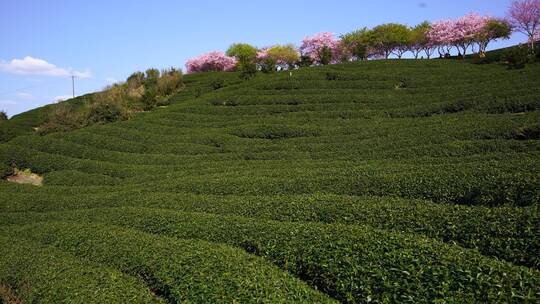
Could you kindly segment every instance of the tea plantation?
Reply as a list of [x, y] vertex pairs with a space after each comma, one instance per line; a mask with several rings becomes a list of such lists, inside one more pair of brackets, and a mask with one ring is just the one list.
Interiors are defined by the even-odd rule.
[[42, 187], [0, 181], [0, 296], [4, 301], [98, 303], [335, 303], [428, 303], [539, 303], [540, 299], [540, 66], [539, 62], [517, 71], [498, 64], [477, 65], [457, 60], [383, 60], [351, 63], [258, 75], [250, 80], [241, 80], [237, 73], [199, 73], [185, 76], [186, 88], [173, 97], [169, 106], [142, 113], [127, 121], [95, 125], [77, 130], [40, 136], [30, 129], [41, 123], [43, 109], [29, 112], [7, 122], [12, 133], [0, 146], [0, 164], [5, 176], [12, 165], [44, 176]]

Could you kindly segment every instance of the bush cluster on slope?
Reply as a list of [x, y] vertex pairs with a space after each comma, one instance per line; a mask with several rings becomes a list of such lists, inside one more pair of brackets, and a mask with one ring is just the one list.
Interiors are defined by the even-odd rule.
[[143, 110], [147, 111], [159, 106], [169, 105], [169, 98], [183, 88], [183, 78], [180, 70], [172, 68], [167, 70], [148, 69], [145, 73], [136, 72], [129, 76], [125, 83], [115, 84], [102, 91], [87, 97], [83, 106], [76, 106], [66, 102], [51, 106], [49, 110], [46, 122], [38, 127], [38, 133], [43, 134], [72, 130], [99, 123], [108, 123], [130, 119], [134, 113]]

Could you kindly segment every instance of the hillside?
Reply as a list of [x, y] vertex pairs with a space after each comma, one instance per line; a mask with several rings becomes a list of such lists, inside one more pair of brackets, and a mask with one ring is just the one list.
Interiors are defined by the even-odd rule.
[[[186, 89], [172, 98], [172, 105], [137, 115], [134, 119], [41, 136], [25, 132], [0, 145], [0, 162], [44, 175], [44, 187], [0, 182], [0, 295], [31, 301], [120, 302], [288, 302], [431, 302], [443, 299], [449, 302], [536, 302], [540, 300], [540, 141], [540, 63], [532, 64], [521, 70], [509, 70], [498, 64], [478, 65], [452, 60], [378, 60], [309, 68], [267, 75], [259, 73], [253, 80], [241, 81], [236, 73], [199, 73], [185, 76]], [[40, 112], [36, 111], [18, 116], [33, 122]], [[225, 87], [214, 90], [211, 83], [223, 79]]]

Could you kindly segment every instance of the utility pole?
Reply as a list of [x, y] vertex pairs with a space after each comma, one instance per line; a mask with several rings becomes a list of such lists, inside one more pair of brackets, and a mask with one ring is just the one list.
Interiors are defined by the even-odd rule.
[[74, 84], [74, 80], [76, 76], [75, 75], [71, 75], [72, 81], [72, 94], [74, 99], [75, 97], [75, 93]]

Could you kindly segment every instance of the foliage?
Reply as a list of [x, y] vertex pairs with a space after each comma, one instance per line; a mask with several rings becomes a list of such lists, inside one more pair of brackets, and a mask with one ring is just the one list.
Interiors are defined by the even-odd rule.
[[488, 19], [480, 31], [478, 31], [474, 39], [478, 43], [479, 47], [479, 53], [481, 58], [485, 57], [487, 47], [490, 42], [499, 39], [509, 39], [512, 32], [512, 26], [508, 21], [504, 20], [492, 19]]
[[127, 300], [144, 303], [162, 303], [164, 302], [151, 292], [140, 279], [129, 276], [115, 269], [74, 257], [66, 252], [33, 242], [8, 236], [3, 233], [0, 237], [0, 256], [0, 275], [2, 282], [12, 289], [21, 302], [37, 302], [56, 303], [69, 301], [83, 303], [119, 303]]
[[238, 62], [251, 62], [255, 61], [258, 52], [257, 48], [251, 45], [242, 43], [236, 43], [232, 45], [231, 45], [225, 54], [230, 57], [235, 57]]
[[13, 174], [14, 172], [14, 170], [12, 166], [8, 164], [2, 163], [0, 163], [0, 179], [2, 179]]
[[173, 68], [160, 71], [156, 69], [148, 69], [145, 73], [136, 72], [129, 76], [126, 83], [115, 84], [106, 88], [102, 91], [94, 94], [84, 99], [84, 103], [78, 106], [65, 102], [50, 107], [46, 121], [40, 125], [37, 131], [41, 134], [56, 132], [62, 132], [76, 129], [98, 123], [108, 123], [131, 119], [134, 111], [139, 111], [142, 103], [142, 109], [147, 111], [159, 106], [168, 105], [170, 96], [184, 88], [182, 71]]
[[224, 301], [229, 302], [245, 302], [255, 298], [268, 298], [279, 302], [283, 301], [295, 303], [315, 302], [333, 303], [328, 297], [307, 287], [306, 284], [286, 273], [280, 271], [274, 266], [258, 257], [251, 256], [242, 250], [203, 241], [178, 239], [150, 234], [134, 230], [99, 224], [55, 223], [46, 223], [7, 230], [13, 235], [68, 252], [77, 257], [117, 269], [133, 277], [141, 278], [148, 287], [140, 290], [150, 289], [160, 298], [166, 302], [194, 302], [199, 303]]
[[[79, 256], [90, 257], [94, 261], [117, 267], [130, 273], [139, 268], [138, 275], [155, 279], [150, 285], [158, 290], [169, 290], [170, 300], [181, 299], [182, 292], [176, 291], [201, 273], [206, 280], [193, 280], [193, 292], [205, 292], [195, 282], [211, 280], [218, 290], [209, 289], [207, 298], [229, 290], [219, 287], [231, 276], [220, 276], [218, 264], [204, 265], [212, 261], [221, 262], [223, 269], [229, 269], [241, 279], [265, 284], [264, 276], [246, 272], [255, 261], [249, 261], [247, 256], [227, 259], [229, 251], [223, 246], [208, 247], [200, 240], [225, 243], [263, 258], [304, 280], [309, 285], [342, 302], [351, 303], [362, 302], [368, 294], [375, 302], [386, 299], [396, 302], [405, 297], [424, 302], [431, 302], [437, 299], [454, 299], [459, 301], [506, 302], [518, 297], [532, 301], [536, 297], [540, 277], [538, 271], [520, 267], [484, 257], [477, 252], [410, 234], [375, 229], [368, 226], [324, 225], [313, 223], [288, 223], [238, 217], [178, 212], [156, 209], [115, 208], [107, 210], [77, 211], [52, 215], [52, 219], [62, 217], [66, 224], [42, 223], [29, 229], [7, 230], [11, 234], [58, 247]], [[191, 270], [183, 260], [196, 254], [206, 256]], [[319, 295], [293, 287], [293, 295], [314, 298]], [[254, 289], [245, 288], [235, 291], [261, 298]], [[34, 216], [26, 219], [19, 217], [15, 222], [28, 223], [40, 217]], [[102, 225], [114, 221], [115, 225], [137, 230], [121, 229]], [[283, 284], [295, 286], [291, 282], [284, 280]], [[102, 224], [85, 224], [88, 220]], [[334, 242], [337, 234], [340, 242]], [[185, 271], [187, 276], [178, 276]]]
[[[293, 69], [296, 63], [299, 59], [299, 54], [297, 49], [291, 43], [286, 45], [276, 45], [269, 48], [265, 49], [258, 54], [257, 58], [265, 64], [268, 64], [269, 60], [271, 62], [275, 62], [275, 65], [280, 67], [282, 69]], [[271, 67], [271, 63], [269, 64]]]
[[62, 102], [58, 104], [51, 107], [49, 111], [47, 120], [44, 124], [40, 125], [37, 131], [41, 135], [56, 132], [63, 132], [79, 128], [85, 126], [86, 124], [85, 118], [86, 114], [80, 111], [75, 110], [73, 106], [66, 102]]
[[217, 51], [212, 52], [208, 53], [189, 59], [186, 64], [187, 73], [205, 72], [216, 71], [230, 71], [234, 70], [236, 66], [237, 60], [233, 57], [226, 56], [223, 52]]
[[372, 47], [376, 50], [376, 53], [382, 54], [385, 58], [389, 58], [390, 54], [395, 53], [399, 59], [408, 48], [411, 33], [409, 28], [405, 25], [392, 23], [380, 25], [372, 29], [370, 42]]
[[126, 88], [121, 85], [115, 85], [107, 90], [96, 94], [93, 102], [87, 105], [84, 113], [86, 116], [83, 123], [85, 124], [104, 123], [108, 123], [116, 121], [125, 120], [130, 118], [130, 113], [124, 96], [126, 96]]
[[339, 60], [338, 56], [340, 45], [339, 41], [335, 38], [335, 34], [330, 32], [321, 32], [311, 36], [305, 37], [299, 49], [302, 56], [306, 56], [310, 58], [314, 63], [319, 64], [327, 64], [331, 62], [336, 62]]
[[367, 59], [368, 55], [368, 50], [370, 39], [370, 32], [368, 28], [364, 28], [345, 34], [340, 37], [342, 46], [346, 51], [350, 53], [355, 60], [363, 60]]
[[211, 86], [213, 90], [217, 90], [225, 87], [226, 85], [225, 80], [222, 78], [216, 78], [212, 80], [211, 85]]
[[126, 84], [127, 83], [129, 89], [134, 90], [132, 89], [136, 89], [142, 85], [145, 78], [145, 73], [138, 71], [133, 73], [127, 78]]
[[3, 121], [9, 120], [8, 119], [8, 117], [6, 112], [4, 111], [0, 111], [0, 122]]
[[507, 51], [504, 57], [505, 60], [509, 69], [523, 69], [530, 59], [529, 56], [529, 52], [528, 48], [521, 46], [519, 47], [514, 48], [507, 50]]
[[540, 30], [540, 0], [514, 0], [511, 4], [509, 11], [509, 15], [512, 21], [513, 28], [518, 31], [528, 36], [531, 50], [534, 50], [535, 45], [535, 41]]
[[410, 40], [408, 45], [410, 50], [413, 54], [416, 60], [419, 56], [423, 50], [429, 60], [432, 55], [434, 50], [429, 40], [427, 35], [431, 28], [431, 24], [427, 21], [425, 21], [412, 28], [409, 37]]
[[240, 77], [243, 79], [249, 79], [254, 77], [256, 73], [257, 69], [256, 63], [258, 51], [257, 48], [248, 44], [237, 43], [230, 46], [226, 53], [227, 56], [231, 57], [235, 57], [237, 61], [237, 70], [241, 71]]
[[[540, 171], [538, 134], [540, 81], [539, 63], [532, 63], [522, 70], [508, 70], [499, 64], [475, 65], [453, 60], [370, 60], [345, 64], [296, 69], [290, 72], [259, 75], [250, 81], [239, 80], [238, 73], [195, 73], [184, 76], [185, 88], [171, 95], [171, 106], [120, 122], [96, 124], [68, 132], [37, 136], [27, 133], [0, 144], [0, 164], [29, 169], [44, 176], [44, 187], [34, 188], [0, 181], [0, 257], [0, 278], [27, 302], [60, 302], [70, 300], [92, 303], [85, 296], [93, 292], [97, 302], [147, 302], [154, 298], [170, 302], [253, 302], [319, 302], [331, 299], [346, 303], [383, 302], [455, 302], [462, 303], [538, 302], [539, 288]], [[11, 118], [6, 126], [29, 126], [41, 115], [34, 112]], [[219, 78], [228, 86], [213, 91], [212, 82]], [[141, 89], [125, 86], [124, 91]]]

